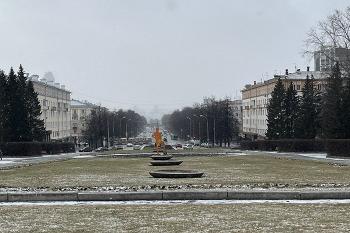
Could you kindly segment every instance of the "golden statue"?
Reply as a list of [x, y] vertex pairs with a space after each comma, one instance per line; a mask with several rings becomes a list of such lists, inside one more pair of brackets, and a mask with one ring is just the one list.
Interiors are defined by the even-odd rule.
[[159, 150], [163, 147], [164, 147], [164, 141], [162, 139], [162, 133], [160, 132], [158, 127], [157, 127], [155, 132], [154, 132], [152, 136], [155, 140], [155, 145], [157, 154], [159, 154]]

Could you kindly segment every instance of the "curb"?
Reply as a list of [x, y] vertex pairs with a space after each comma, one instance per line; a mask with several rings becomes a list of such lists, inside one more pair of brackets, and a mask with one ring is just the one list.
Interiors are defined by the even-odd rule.
[[202, 191], [161, 191], [139, 192], [16, 192], [0, 193], [0, 202], [42, 202], [65, 201], [142, 201], [151, 201], [160, 200], [164, 201], [171, 200], [311, 200], [334, 199], [350, 199], [350, 191]]

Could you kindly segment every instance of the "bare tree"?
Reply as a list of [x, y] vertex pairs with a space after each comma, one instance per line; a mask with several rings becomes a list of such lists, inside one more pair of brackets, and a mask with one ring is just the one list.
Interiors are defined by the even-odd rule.
[[[307, 36], [305, 43], [306, 46], [305, 53], [311, 55], [316, 51], [320, 51], [321, 54], [325, 56], [333, 62], [331, 63], [335, 63], [336, 61], [334, 57], [329, 51], [334, 51], [335, 48], [350, 49], [350, 7], [348, 7], [343, 11], [337, 10], [332, 14], [328, 16], [325, 20], [318, 22], [318, 24], [310, 30]], [[348, 52], [343, 55], [342, 59], [338, 61], [341, 69], [349, 76], [350, 72], [350, 53]]]

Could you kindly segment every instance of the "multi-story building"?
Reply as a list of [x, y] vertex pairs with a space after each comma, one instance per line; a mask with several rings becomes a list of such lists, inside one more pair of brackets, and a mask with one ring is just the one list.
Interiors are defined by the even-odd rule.
[[33, 82], [34, 90], [38, 95], [38, 99], [40, 103], [41, 107], [41, 119], [44, 120], [45, 127], [48, 133], [48, 140], [68, 140], [70, 137], [71, 124], [70, 107], [70, 96], [71, 92], [65, 89], [65, 86], [54, 82], [55, 81], [52, 75], [49, 75], [48, 78], [44, 77], [39, 80], [39, 75], [33, 75], [28, 78]]
[[76, 143], [82, 142], [83, 132], [86, 128], [86, 122], [88, 118], [88, 116], [92, 113], [90, 112], [98, 106], [95, 105], [90, 103], [72, 99], [71, 102], [71, 135]]
[[233, 112], [234, 117], [238, 120], [239, 126], [239, 131], [241, 135], [243, 128], [243, 118], [242, 120], [243, 113], [242, 115], [243, 111], [242, 100], [238, 99], [236, 100], [231, 101], [230, 105]]
[[344, 48], [340, 48], [326, 47], [314, 52], [314, 67], [315, 71], [330, 71], [335, 62], [339, 62], [342, 69], [346, 69], [350, 68], [348, 67], [350, 63], [350, 49]]
[[314, 84], [317, 91], [323, 91], [325, 87], [326, 81], [326, 77], [324, 73], [319, 71], [309, 71], [309, 67], [306, 71], [299, 71], [299, 70], [294, 73], [288, 73], [288, 69], [284, 75], [276, 75], [271, 79], [258, 83], [254, 81], [254, 84], [250, 85], [251, 84], [246, 85], [242, 91], [243, 119], [243, 135], [247, 138], [264, 138], [267, 132], [267, 106], [270, 99], [273, 91], [278, 79], [281, 79], [286, 89], [287, 89], [291, 82], [293, 82], [293, 86], [296, 91], [298, 95], [302, 96], [302, 90], [304, 86], [305, 82], [307, 76], [315, 78]]

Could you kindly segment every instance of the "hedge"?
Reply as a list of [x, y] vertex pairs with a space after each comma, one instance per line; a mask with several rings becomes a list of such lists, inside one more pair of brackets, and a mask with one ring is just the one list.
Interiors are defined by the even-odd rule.
[[274, 151], [289, 152], [321, 152], [326, 150], [326, 141], [324, 140], [301, 139], [300, 139], [286, 139], [282, 140], [266, 140], [246, 141], [242, 141], [241, 144], [241, 149], [252, 150]]
[[6, 143], [2, 143], [0, 144], [0, 148], [2, 151], [4, 156], [9, 157], [14, 157], [35, 156], [42, 155], [43, 153], [50, 154], [66, 153], [75, 152], [75, 147], [74, 143], [64, 142], [8, 142]]
[[240, 145], [241, 145], [241, 149], [250, 150], [275, 151], [286, 152], [327, 152], [328, 156], [343, 157], [350, 157], [350, 139], [335, 139], [319, 140], [297, 139], [288, 139], [284, 140], [268, 140], [246, 141], [242, 141]]
[[330, 139], [328, 140], [327, 141], [327, 150], [328, 156], [343, 157], [350, 157], [350, 139]]

